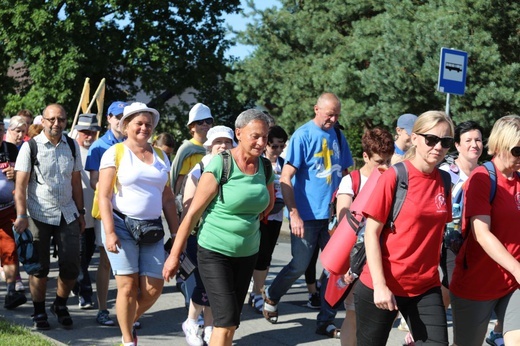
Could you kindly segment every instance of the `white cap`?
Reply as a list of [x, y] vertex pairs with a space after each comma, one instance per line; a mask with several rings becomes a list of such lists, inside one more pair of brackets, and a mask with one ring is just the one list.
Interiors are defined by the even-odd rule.
[[33, 120], [33, 124], [40, 125], [42, 125], [42, 117], [43, 119], [42, 115], [37, 115]]
[[205, 105], [201, 103], [196, 103], [191, 109], [189, 113], [189, 120], [187, 124], [188, 125], [196, 121], [212, 118], [213, 120], [210, 109]]
[[213, 144], [214, 140], [218, 138], [228, 138], [232, 140], [233, 147], [236, 147], [237, 144], [234, 140], [234, 133], [232, 129], [228, 127], [224, 126], [216, 126], [209, 129], [207, 135], [207, 140], [203, 145], [206, 149], [210, 149], [210, 148]]
[[156, 109], [150, 108], [145, 104], [140, 102], [135, 102], [125, 107], [124, 106], [123, 116], [119, 122], [119, 128], [121, 132], [123, 128], [124, 119], [125, 119], [134, 114], [144, 112], [148, 112], [152, 114], [153, 127], [154, 129], [157, 125], [159, 121], [159, 113]]

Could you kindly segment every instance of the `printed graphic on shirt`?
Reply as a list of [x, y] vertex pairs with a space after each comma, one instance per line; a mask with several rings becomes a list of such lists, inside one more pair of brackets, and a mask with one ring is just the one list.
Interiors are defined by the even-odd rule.
[[339, 147], [337, 141], [333, 141], [333, 149], [331, 150], [329, 149], [327, 140], [324, 138], [322, 141], [322, 151], [318, 152], [314, 156], [322, 160], [318, 159], [315, 164], [318, 173], [315, 175], [319, 178], [326, 178], [327, 184], [331, 185], [332, 179], [332, 174], [336, 173], [340, 178], [342, 170], [340, 164], [332, 164], [332, 157], [334, 156], [339, 163], [339, 156], [340, 152]]
[[446, 205], [445, 195], [443, 193], [439, 193], [435, 198], [435, 202], [437, 209], [437, 213], [445, 213], [446, 211], [445, 205]]

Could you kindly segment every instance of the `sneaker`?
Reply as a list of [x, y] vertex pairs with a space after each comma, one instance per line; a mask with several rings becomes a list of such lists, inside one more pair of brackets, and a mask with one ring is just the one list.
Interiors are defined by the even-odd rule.
[[45, 313], [41, 313], [43, 314], [33, 315], [32, 314], [34, 324], [34, 328], [38, 330], [48, 330], [50, 329], [50, 325], [48, 322], [47, 314]]
[[332, 323], [328, 323], [330, 324], [324, 324], [318, 327], [315, 332], [320, 335], [324, 335], [330, 338], [340, 339], [340, 329], [336, 328], [336, 326]]
[[321, 301], [320, 296], [318, 292], [315, 292], [317, 293], [309, 294], [309, 298], [306, 306], [312, 309], [320, 309], [321, 305]]
[[206, 345], [209, 345], [211, 336], [213, 331], [213, 327], [211, 326], [209, 326], [204, 328], [203, 336], [203, 340]]
[[105, 326], [113, 326], [115, 325], [114, 321], [110, 318], [108, 310], [101, 310], [97, 312], [96, 322], [99, 324]]
[[82, 309], [87, 310], [85, 309], [90, 309], [94, 308], [94, 305], [91, 299], [92, 298], [88, 298], [81, 296], [79, 296], [79, 308]]
[[10, 310], [15, 308], [27, 302], [27, 299], [24, 293], [20, 292], [12, 291], [5, 296], [4, 307], [6, 309]]
[[203, 342], [202, 337], [198, 334], [199, 330], [199, 326], [197, 325], [192, 325], [184, 321], [182, 325], [182, 328], [185, 334], [185, 338], [188, 345], [193, 346], [203, 346]]
[[485, 340], [489, 345], [496, 346], [504, 346], [504, 341], [502, 333], [496, 333], [493, 331], [491, 331], [489, 337], [488, 336]]
[[25, 288], [21, 280], [17, 279], [15, 285], [15, 291], [20, 292], [24, 292], [25, 290]]
[[73, 322], [68, 311], [68, 308], [65, 306], [59, 306], [54, 304], [56, 303], [52, 303], [50, 307], [50, 311], [53, 315], [57, 317], [59, 323], [66, 329], [72, 329], [73, 325]]

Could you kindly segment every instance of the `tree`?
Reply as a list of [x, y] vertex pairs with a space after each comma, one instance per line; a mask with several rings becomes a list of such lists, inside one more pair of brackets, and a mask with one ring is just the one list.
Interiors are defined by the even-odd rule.
[[392, 129], [399, 114], [409, 112], [418, 114], [431, 109], [444, 109], [446, 95], [436, 91], [440, 47], [451, 47], [469, 52], [466, 95], [451, 97], [450, 108], [456, 122], [471, 119], [478, 121], [488, 129], [496, 119], [509, 113], [517, 112], [520, 93], [519, 76], [520, 4], [516, 2], [472, 0], [462, 2], [453, 0], [395, 0], [379, 1], [355, 0], [349, 1], [281, 0], [281, 7], [259, 11], [250, 3], [252, 17], [257, 19], [239, 37], [242, 43], [258, 46], [251, 56], [233, 66], [234, 70], [227, 78], [237, 86], [239, 100], [253, 99], [268, 106], [270, 110], [290, 132], [310, 118], [316, 98], [324, 91], [333, 91], [343, 100], [341, 122], [352, 134], [350, 141], [356, 155], [360, 155], [360, 126], [384, 125]]
[[[225, 83], [217, 83], [229, 70], [224, 54], [230, 43], [225, 37], [226, 31], [222, 14], [238, 12], [240, 0], [187, 0], [175, 1], [97, 0], [93, 1], [77, 0], [72, 1], [62, 0], [41, 1], [29, 0], [21, 2], [0, 1], [0, 12], [4, 24], [0, 29], [0, 61], [10, 63], [21, 62], [24, 68], [22, 78], [15, 79], [2, 76], [0, 83], [4, 87], [0, 106], [6, 114], [12, 114], [21, 108], [27, 108], [40, 112], [45, 105], [52, 102], [62, 103], [70, 113], [76, 109], [85, 78], [89, 77], [93, 85], [106, 78], [106, 104], [116, 99], [132, 100], [137, 93], [144, 92], [152, 98], [148, 104], [160, 110], [162, 114], [176, 114], [182, 118], [169, 123], [184, 132], [187, 115], [186, 109], [173, 109], [165, 103], [173, 96], [179, 95], [189, 87], [203, 91], [209, 87], [204, 84], [210, 82], [214, 88], [229, 88]], [[226, 102], [213, 93], [214, 99], [205, 99], [209, 107], [227, 105], [229, 113], [236, 113], [237, 102]]]

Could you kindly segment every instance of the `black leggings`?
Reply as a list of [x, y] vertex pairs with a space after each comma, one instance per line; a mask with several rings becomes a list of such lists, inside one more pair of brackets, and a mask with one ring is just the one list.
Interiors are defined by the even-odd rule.
[[255, 268], [255, 269], [260, 271], [267, 270], [271, 263], [272, 257], [280, 232], [282, 224], [282, 221], [269, 220], [267, 224], [260, 222], [260, 228], [261, 236], [257, 262]]
[[[420, 295], [413, 297], [395, 297], [399, 310], [407, 322], [413, 337], [416, 345], [448, 345], [448, 337], [446, 316], [440, 287], [435, 287]], [[374, 291], [359, 281], [354, 290], [357, 330], [356, 329], [357, 345], [364, 346], [385, 346], [394, 321], [399, 311], [390, 311], [377, 308], [374, 303]]]

